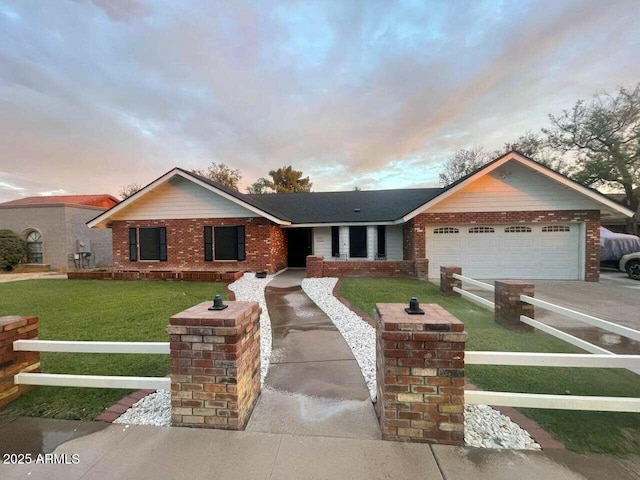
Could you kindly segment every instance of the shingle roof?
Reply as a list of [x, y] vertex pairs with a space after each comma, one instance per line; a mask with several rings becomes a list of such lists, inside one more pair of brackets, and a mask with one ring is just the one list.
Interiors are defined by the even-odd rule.
[[117, 204], [118, 200], [112, 196], [107, 194], [99, 194], [95, 195], [73, 195], [51, 196], [36, 196], [26, 197], [2, 203], [0, 203], [0, 207], [27, 206], [40, 206], [66, 204], [71, 205], [77, 205], [110, 208]]
[[400, 219], [406, 214], [416, 209], [442, 192], [442, 188], [421, 188], [419, 189], [405, 189], [370, 191], [317, 192], [309, 193], [283, 193], [275, 194], [243, 195], [244, 198], [259, 202], [273, 211], [282, 212], [293, 223], [331, 223], [354, 222], [386, 222]]

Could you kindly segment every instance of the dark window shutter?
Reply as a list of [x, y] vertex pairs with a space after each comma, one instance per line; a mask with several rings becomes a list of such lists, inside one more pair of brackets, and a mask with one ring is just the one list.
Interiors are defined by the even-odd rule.
[[160, 261], [167, 261], [167, 242], [166, 229], [165, 227], [161, 227], [160, 229], [159, 227], [159, 247], [160, 253], [159, 257]]
[[137, 228], [129, 228], [129, 260], [133, 262], [137, 261]]
[[332, 226], [331, 235], [332, 233], [331, 243], [332, 241], [332, 256], [335, 257], [339, 257], [340, 255], [339, 232], [339, 227], [337, 226]]
[[377, 228], [377, 253], [380, 258], [386, 256], [386, 226], [380, 224]]
[[237, 241], [238, 248], [237, 259], [240, 261], [244, 261], [246, 258], [246, 253], [245, 249], [246, 245], [245, 238], [245, 226], [237, 226], [237, 233], [238, 243]]
[[213, 261], [213, 241], [212, 226], [204, 226], [204, 261]]

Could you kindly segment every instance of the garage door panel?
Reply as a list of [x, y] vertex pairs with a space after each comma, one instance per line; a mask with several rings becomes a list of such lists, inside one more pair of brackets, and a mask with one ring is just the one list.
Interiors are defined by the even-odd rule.
[[549, 279], [580, 279], [580, 225], [561, 226], [557, 225], [549, 226], [532, 224], [528, 225], [509, 226], [505, 225], [459, 225], [445, 228], [436, 226], [427, 228], [426, 233], [427, 241], [426, 250], [429, 263], [430, 277], [438, 277], [440, 265], [460, 265], [465, 275], [478, 278]]

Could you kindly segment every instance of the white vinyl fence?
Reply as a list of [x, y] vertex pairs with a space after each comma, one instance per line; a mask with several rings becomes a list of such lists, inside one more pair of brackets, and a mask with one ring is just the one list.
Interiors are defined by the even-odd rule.
[[[169, 389], [171, 382], [169, 377], [142, 377], [120, 376], [84, 375], [33, 373], [18, 373], [14, 380], [16, 384], [47, 386], [130, 389]], [[14, 351], [81, 353], [138, 354], [169, 354], [169, 342], [111, 342], [89, 341], [16, 340], [13, 344]]]
[[[523, 315], [519, 319], [524, 323], [591, 353], [587, 354], [538, 353], [528, 352], [465, 351], [465, 364], [486, 365], [533, 366], [592, 368], [621, 368], [640, 373], [640, 355], [619, 355]], [[629, 412], [640, 413], [640, 398], [590, 396], [556, 395], [465, 390], [465, 403], [470, 404], [483, 404], [529, 408]], [[520, 295], [520, 301], [617, 334], [640, 342], [640, 331], [623, 326], [526, 295]], [[490, 309], [495, 310], [495, 303], [457, 287], [452, 289], [466, 298]], [[484, 290], [495, 291], [495, 286], [453, 273], [454, 278]]]

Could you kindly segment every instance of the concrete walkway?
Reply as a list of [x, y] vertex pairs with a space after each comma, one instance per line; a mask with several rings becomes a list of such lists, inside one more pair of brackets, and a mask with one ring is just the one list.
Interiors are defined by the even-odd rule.
[[247, 427], [247, 431], [372, 439], [381, 439], [380, 430], [362, 373], [348, 345], [329, 317], [316, 306], [302, 291], [300, 284], [305, 271], [291, 270], [278, 275], [267, 287], [265, 295], [272, 326], [273, 347], [269, 371], [260, 397]]
[[0, 274], [0, 283], [4, 283], [27, 280], [44, 279], [66, 279], [68, 275], [55, 272], [39, 272], [35, 273], [6, 273]]
[[[599, 455], [580, 455], [565, 451], [533, 452], [500, 451], [342, 438], [320, 437], [168, 427], [125, 426], [112, 424], [98, 431], [99, 422], [80, 422], [33, 419], [20, 419], [0, 425], [0, 453], [55, 453], [60, 461], [66, 453], [69, 464], [0, 465], [0, 478], [7, 480], [30, 478], [40, 480], [108, 479], [157, 480], [241, 479], [350, 480], [408, 479], [456, 480], [461, 479], [487, 480], [594, 479], [639, 480], [640, 459], [621, 459]], [[63, 443], [51, 442], [51, 435], [56, 433], [73, 439]], [[28, 436], [20, 433], [24, 428], [39, 434]], [[77, 454], [78, 464], [71, 464], [72, 454]]]

